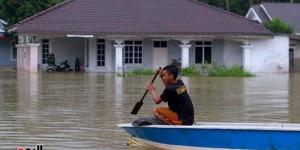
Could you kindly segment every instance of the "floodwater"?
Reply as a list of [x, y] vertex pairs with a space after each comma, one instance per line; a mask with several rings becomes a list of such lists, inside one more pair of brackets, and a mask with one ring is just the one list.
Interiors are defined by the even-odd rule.
[[[150, 76], [136, 77], [119, 77], [112, 74], [88, 73], [40, 73], [36, 74], [24, 73], [17, 73], [13, 71], [0, 71], [0, 149], [7, 150], [14, 150], [21, 146], [33, 149], [38, 144], [43, 144], [43, 148], [49, 150], [94, 150], [135, 149], [142, 149], [138, 146], [134, 147], [126, 145], [129, 135], [121, 129], [117, 127], [118, 124], [131, 122], [135, 117], [129, 114], [134, 105], [141, 97], [144, 92], [145, 82], [151, 78]], [[253, 78], [181, 77], [186, 84], [195, 107], [195, 115], [196, 121], [231, 122], [281, 122], [300, 123], [300, 74], [263, 74]], [[137, 117], [151, 116], [155, 105], [150, 99], [149, 94], [145, 99], [144, 104]], [[163, 86], [159, 78], [155, 82], [160, 93], [163, 89]]]

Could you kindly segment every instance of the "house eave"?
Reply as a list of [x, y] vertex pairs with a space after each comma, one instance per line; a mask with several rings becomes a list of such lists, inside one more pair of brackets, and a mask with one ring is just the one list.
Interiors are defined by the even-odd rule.
[[10, 32], [8, 33], [17, 32], [17, 27], [16, 26], [12, 26], [7, 28], [9, 29], [6, 31]]
[[267, 10], [262, 3], [260, 6], [263, 10], [269, 19], [270, 20], [272, 20], [272, 18], [268, 11]]
[[[154, 38], [167, 39], [188, 39], [192, 40], [201, 39], [268, 39], [273, 38], [273, 34], [247, 34], [243, 33], [243, 34], [230, 33], [210, 34], [200, 34], [196, 35], [190, 34], [173, 34], [167, 33], [169, 34], [88, 34], [91, 35], [95, 38], [116, 39], [125, 39], [123, 40], [130, 39], [145, 39], [150, 38], [150, 39]], [[21, 33], [18, 35], [25, 36], [48, 37], [68, 37], [69, 34], [57, 33]], [[86, 34], [81, 34], [84, 35]], [[87, 37], [82, 37], [85, 38]]]
[[7, 22], [1, 19], [0, 18], [0, 23], [5, 24], [3, 25], [7, 25]]

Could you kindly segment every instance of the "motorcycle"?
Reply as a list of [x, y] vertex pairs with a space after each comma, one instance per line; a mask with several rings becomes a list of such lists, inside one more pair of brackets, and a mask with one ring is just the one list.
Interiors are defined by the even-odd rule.
[[46, 71], [49, 72], [55, 72], [70, 71], [74, 71], [69, 67], [71, 67], [68, 63], [68, 62], [66, 59], [65, 61], [60, 64], [62, 65], [48, 64], [47, 69]]

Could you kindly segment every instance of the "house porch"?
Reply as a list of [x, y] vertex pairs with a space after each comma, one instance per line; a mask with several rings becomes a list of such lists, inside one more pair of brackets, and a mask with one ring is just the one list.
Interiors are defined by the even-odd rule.
[[218, 38], [195, 38], [186, 40], [170, 38], [130, 38], [125, 39], [99, 38], [80, 38], [52, 37], [48, 38], [44, 37], [39, 37], [37, 41], [40, 45], [38, 52], [38, 59], [39, 69], [44, 70], [47, 65], [47, 54], [54, 53], [56, 57], [57, 64], [67, 59], [72, 68], [74, 67], [75, 59], [79, 57], [81, 66], [88, 72], [125, 72], [137, 69], [152, 69], [172, 63], [180, 64], [181, 67], [196, 66], [204, 64], [208, 64], [223, 65], [227, 67], [239, 66], [251, 72], [288, 72], [288, 38], [281, 36], [262, 39], [250, 39]]

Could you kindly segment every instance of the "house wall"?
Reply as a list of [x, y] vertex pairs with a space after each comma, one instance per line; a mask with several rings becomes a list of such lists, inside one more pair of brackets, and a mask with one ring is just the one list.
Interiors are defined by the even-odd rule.
[[109, 40], [105, 40], [105, 66], [97, 66], [96, 62], [97, 56], [97, 39], [95, 38], [91, 39], [89, 39], [89, 47], [88, 54], [89, 56], [88, 71], [93, 72], [112, 72], [115, 65], [115, 53], [112, 51], [116, 51], [115, 50], [113, 46], [113, 41]]
[[[212, 63], [219, 65], [225, 65], [229, 67], [233, 65], [237, 65], [242, 66], [242, 51], [240, 47], [241, 43], [233, 41], [213, 40], [212, 43]], [[87, 70], [91, 72], [114, 72], [115, 64], [115, 54], [114, 41], [106, 40], [106, 67], [96, 67], [96, 39], [90, 39], [89, 46], [89, 66]], [[132, 65], [130, 64], [124, 64], [124, 71], [132, 71], [138, 69], [143, 69], [147, 68], [149, 69], [153, 69], [153, 40], [145, 39], [143, 42], [143, 64]], [[167, 60], [168, 64], [172, 63], [172, 59], [181, 60], [181, 47], [180, 49], [181, 42], [177, 40], [168, 40], [168, 56]], [[189, 61], [190, 65], [195, 65], [195, 47], [194, 41], [189, 42], [191, 45], [189, 53]], [[124, 52], [123, 55], [124, 57]]]
[[[95, 39], [91, 40], [90, 39], [89, 62], [89, 71], [94, 72], [114, 72], [115, 64], [115, 53], [114, 42], [112, 41], [107, 41], [106, 44], [106, 58], [107, 66], [100, 68], [97, 69], [96, 64], [96, 56], [95, 58], [96, 52], [96, 40]], [[125, 71], [132, 71], [138, 69], [146, 69], [144, 68], [152, 69], [153, 67], [153, 40], [149, 39], [145, 39], [144, 41], [143, 39], [143, 63], [141, 64], [123, 64], [124, 70]], [[180, 43], [179, 41], [171, 40], [169, 41], [168, 42], [168, 58], [165, 58], [168, 60], [168, 64], [172, 62], [172, 59], [177, 59], [181, 58], [181, 48], [179, 47]], [[190, 53], [190, 57], [192, 57], [193, 53]], [[123, 58], [124, 56], [124, 48], [123, 50]]]
[[236, 65], [238, 66], [242, 66], [243, 62], [243, 52], [241, 47], [242, 43], [240, 42], [234, 41], [224, 40], [223, 51], [223, 55], [220, 56], [223, 56], [223, 65], [225, 65], [227, 67], [231, 67]]
[[[56, 62], [57, 65], [60, 65], [64, 60], [68, 60], [69, 65], [71, 65], [71, 68], [74, 68], [76, 58], [79, 57], [80, 63], [81, 66], [82, 64], [83, 66], [84, 62], [85, 42], [83, 38], [52, 38], [50, 41], [50, 47], [51, 45], [50, 51], [55, 54]], [[40, 55], [41, 58], [41, 53], [39, 53]]]
[[12, 59], [12, 41], [9, 39], [3, 39], [5, 40], [0, 40], [0, 66], [3, 67], [14, 66], [15, 68], [16, 64], [16, 59]]
[[295, 72], [300, 72], [300, 41], [298, 40], [299, 41], [295, 41], [296, 46], [295, 49], [294, 53], [295, 63], [295, 67], [294, 65], [295, 69], [294, 67]]
[[224, 56], [223, 58], [224, 53], [223, 48], [224, 44], [224, 40], [213, 40], [212, 45], [212, 64], [219, 65], [223, 65], [224, 63]]
[[[216, 39], [217, 40], [212, 40], [212, 63], [218, 65], [223, 65], [223, 52], [224, 40]], [[189, 56], [189, 60], [190, 65], [195, 65], [197, 66], [201, 64], [195, 64], [195, 41], [192, 41], [190, 44], [191, 44]], [[178, 52], [178, 58], [181, 58], [181, 50], [179, 47]], [[200, 39], [201, 40], [195, 40], [198, 41], [204, 41]], [[180, 44], [179, 41], [178, 44]]]
[[[105, 67], [97, 67], [96, 64], [96, 38], [94, 39], [90, 39], [89, 42], [89, 66], [87, 70], [91, 72], [114, 72], [115, 66], [115, 59], [116, 61], [115, 54], [115, 49], [114, 44], [115, 44], [113, 40], [106, 40], [106, 53], [105, 57], [106, 61]], [[138, 69], [144, 69], [146, 68], [151, 69], [153, 68], [153, 64], [152, 60], [153, 56], [153, 41], [149, 39], [145, 39], [142, 44], [143, 48], [143, 62], [142, 64], [123, 64], [123, 69], [125, 72], [132, 71]], [[166, 58], [170, 64], [172, 58], [179, 58], [181, 54], [180, 51], [181, 53], [179, 46], [176, 47], [176, 41], [169, 41], [168, 44], [168, 58]], [[123, 49], [123, 56], [124, 58], [124, 47]], [[123, 58], [123, 63], [124, 63], [124, 59]], [[136, 39], [131, 39], [134, 40]]]
[[[153, 51], [153, 41], [151, 40], [144, 40], [143, 43], [143, 65], [125, 65], [125, 71], [131, 71], [136, 69], [147, 68], [152, 69], [153, 61], [152, 63]], [[212, 43], [212, 62], [218, 65], [224, 65], [224, 58], [223, 53], [224, 40], [213, 40]], [[231, 63], [228, 64], [236, 64], [241, 65], [242, 63], [242, 54], [240, 46], [241, 45], [240, 43], [228, 41], [227, 43], [228, 55], [230, 55], [225, 57], [229, 57], [233, 59]], [[181, 59], [181, 46], [180, 48], [181, 42], [178, 40], [169, 40], [168, 43], [168, 64], [172, 63], [173, 58], [174, 59], [179, 60]], [[194, 41], [189, 42], [191, 45], [189, 53], [189, 64], [191, 65], [195, 65], [195, 45]], [[232, 55], [230, 54], [236, 52], [234, 51], [239, 51], [239, 53], [237, 54]], [[234, 49], [233, 51], [231, 50]], [[114, 58], [113, 61], [114, 63]]]
[[[125, 72], [130, 71], [132, 71], [138, 69], [146, 69], [144, 68], [152, 69], [153, 67], [152, 59], [153, 57], [153, 41], [149, 39], [145, 39], [144, 41], [143, 39], [143, 45], [142, 43], [143, 49], [143, 55], [142, 53], [143, 60], [142, 64], [127, 64], [123, 64], [124, 70]], [[123, 49], [123, 56], [124, 58], [124, 47]], [[124, 59], [123, 58], [123, 63], [124, 63]]]
[[[251, 40], [250, 43], [253, 47], [251, 49], [251, 72], [288, 72], [288, 53], [289, 39], [285, 36], [277, 36], [272, 39], [263, 39]], [[50, 51], [56, 55], [56, 63], [58, 64], [67, 59], [72, 68], [74, 67], [76, 57], [80, 57], [80, 63], [84, 65], [85, 49], [85, 39], [81, 38], [52, 38], [50, 41]], [[217, 39], [212, 41], [212, 62], [217, 65], [224, 65], [227, 67], [231, 67], [234, 65], [243, 66], [243, 51], [241, 47], [242, 42], [227, 40], [219, 40]], [[115, 55], [114, 40], [106, 40], [106, 67], [96, 67], [96, 38], [92, 39], [89, 39], [88, 46], [89, 47], [88, 54], [88, 64], [87, 71], [94, 72], [114, 72], [115, 66]], [[145, 39], [143, 42], [143, 64], [132, 65], [124, 64], [124, 71], [130, 71], [143, 68], [153, 69], [153, 40], [149, 39]], [[180, 49], [181, 42], [177, 40], [170, 40], [168, 43], [168, 64], [172, 62], [172, 60], [181, 58], [181, 47]], [[189, 55], [190, 57], [190, 65], [195, 65], [195, 51], [194, 42], [190, 42], [191, 46]], [[299, 49], [299, 43], [294, 57], [300, 58]]]
[[[181, 42], [179, 41], [173, 40], [169, 40], [171, 41], [168, 41], [168, 64], [171, 64], [174, 59], [179, 60], [181, 60], [181, 46], [180, 48]], [[193, 64], [194, 62], [193, 57], [193, 53], [191, 52], [192, 46], [191, 47], [189, 53], [189, 64]]]
[[251, 49], [251, 71], [254, 72], [288, 72], [289, 70], [289, 55], [288, 51], [289, 47], [289, 38], [286, 36], [274, 36], [274, 38], [270, 39], [261, 39], [251, 40], [250, 43], [253, 47]]

